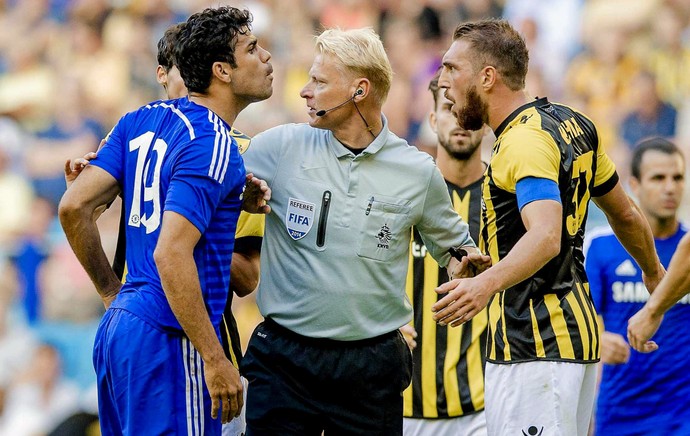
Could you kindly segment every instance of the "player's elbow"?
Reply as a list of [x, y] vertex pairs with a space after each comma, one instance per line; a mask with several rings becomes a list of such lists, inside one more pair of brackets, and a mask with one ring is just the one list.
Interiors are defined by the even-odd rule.
[[156, 266], [158, 270], [161, 275], [168, 270], [172, 259], [170, 255], [171, 251], [170, 249], [165, 247], [165, 244], [161, 243], [164, 241], [159, 241], [153, 253], [153, 259]]
[[70, 191], [67, 191], [60, 201], [58, 208], [58, 215], [61, 225], [66, 232], [71, 228], [78, 224], [79, 222], [85, 215], [84, 205], [75, 196], [70, 194]]
[[241, 298], [245, 297], [249, 295], [258, 287], [259, 281], [258, 276], [256, 279], [252, 278], [246, 278], [239, 283], [232, 287], [233, 292], [239, 297]]
[[613, 228], [632, 228], [640, 223], [641, 215], [634, 207], [629, 207], [631, 208], [626, 208], [618, 212], [615, 216], [611, 216], [607, 217], [610, 224]]

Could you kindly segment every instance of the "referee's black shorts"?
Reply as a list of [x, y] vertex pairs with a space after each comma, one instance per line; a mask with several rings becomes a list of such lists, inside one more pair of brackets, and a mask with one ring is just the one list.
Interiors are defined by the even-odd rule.
[[402, 392], [410, 384], [412, 369], [411, 354], [399, 330], [380, 336], [360, 341], [340, 341], [310, 338], [299, 335], [268, 319], [255, 329], [241, 364], [241, 372], [249, 381], [246, 406], [247, 436], [265, 436], [270, 435], [319, 436], [325, 430], [325, 436], [346, 435], [370, 435], [393, 436], [402, 434]]

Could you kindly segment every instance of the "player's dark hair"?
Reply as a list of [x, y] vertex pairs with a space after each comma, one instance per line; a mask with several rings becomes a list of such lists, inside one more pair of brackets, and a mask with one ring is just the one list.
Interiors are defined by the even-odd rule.
[[642, 140], [637, 145], [636, 143], [631, 161], [631, 172], [632, 176], [639, 180], [641, 176], [640, 167], [641, 169], [641, 164], [644, 154], [649, 151], [656, 151], [670, 155], [677, 154], [681, 156], [684, 159], [683, 155], [679, 148], [673, 143], [661, 137], [653, 137]]
[[235, 48], [239, 35], [247, 34], [250, 30], [252, 15], [248, 10], [242, 10], [232, 7], [225, 6], [216, 8], [208, 8], [189, 17], [180, 30], [174, 52], [175, 62], [189, 92], [205, 93], [210, 85], [212, 74], [212, 67], [214, 62], [228, 62], [233, 68], [237, 67], [234, 54]]
[[441, 73], [441, 68], [439, 68], [434, 75], [430, 81], [428, 88], [432, 94], [434, 101], [434, 109], [437, 109], [439, 91], [440, 89], [438, 84]]
[[453, 41], [461, 39], [468, 41], [476, 56], [476, 66], [480, 69], [486, 66], [493, 66], [500, 74], [507, 87], [514, 91], [522, 90], [525, 86], [525, 79], [528, 71], [529, 55], [524, 39], [506, 20], [492, 19], [483, 20], [461, 24], [454, 30]]
[[183, 23], [179, 23], [169, 27], [164, 33], [164, 34], [157, 43], [157, 60], [159, 65], [163, 67], [167, 74], [174, 65], [174, 49], [177, 44], [178, 35]]

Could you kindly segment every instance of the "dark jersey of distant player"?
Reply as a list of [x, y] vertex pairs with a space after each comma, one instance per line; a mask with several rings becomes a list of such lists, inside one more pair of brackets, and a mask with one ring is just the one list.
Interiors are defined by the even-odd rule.
[[599, 358], [599, 337], [597, 317], [589, 292], [582, 251], [583, 237], [590, 197], [604, 195], [614, 187], [618, 179], [614, 165], [604, 152], [594, 123], [575, 110], [559, 104], [553, 104], [542, 98], [522, 106], [512, 113], [495, 131], [496, 138], [483, 189], [482, 229], [480, 241], [482, 250], [490, 255], [494, 264], [504, 258], [526, 231], [519, 210], [516, 193], [516, 183], [525, 178], [547, 179], [557, 183], [563, 208], [562, 221], [561, 249], [558, 255], [528, 279], [495, 295], [489, 303], [488, 362], [501, 363], [540, 360], [585, 362], [596, 362]]
[[181, 330], [164, 294], [153, 256], [165, 211], [175, 212], [186, 217], [203, 235], [194, 250], [194, 259], [198, 270], [203, 297], [212, 322], [217, 328], [226, 304], [230, 278], [230, 265], [234, 239], [234, 233], [241, 206], [241, 196], [245, 181], [245, 170], [237, 145], [230, 134], [230, 127], [212, 111], [184, 98], [153, 103], [124, 116], [109, 135], [107, 142], [92, 164], [103, 168], [118, 180], [122, 192], [125, 218], [127, 273], [124, 285], [112, 307], [125, 309], [150, 322], [165, 329]]
[[[659, 350], [646, 354], [632, 350], [627, 364], [613, 365], [604, 365], [598, 397], [595, 422], [598, 435], [628, 435], [651, 434], [690, 435], [690, 373], [687, 368], [687, 361], [681, 357], [690, 352], [690, 336], [687, 329], [690, 318], [690, 296], [686, 295], [664, 315], [664, 320], [652, 339], [659, 344]], [[604, 320], [605, 330], [626, 337], [628, 320], [641, 309], [650, 296], [643, 283], [641, 271], [633, 259], [625, 250], [609, 228], [592, 230], [591, 239], [586, 254], [586, 269], [595, 306]], [[655, 246], [662, 265], [668, 266], [680, 240], [688, 231], [682, 224], [673, 236], [663, 239], [655, 239]]]
[[[414, 314], [413, 325], [418, 334], [416, 340], [417, 346], [413, 351], [414, 372], [411, 384], [404, 393], [404, 416], [423, 419], [456, 417], [471, 414], [484, 409], [484, 369], [486, 346], [487, 313], [483, 310], [469, 322], [457, 327], [439, 326], [432, 317], [431, 307], [442, 297], [435, 292], [435, 288], [448, 281], [447, 268], [440, 268], [428, 252], [419, 233], [413, 228], [407, 284], [408, 296], [413, 303]], [[478, 241], [480, 225], [482, 178], [462, 189], [446, 180], [455, 211], [468, 223], [473, 240]]]

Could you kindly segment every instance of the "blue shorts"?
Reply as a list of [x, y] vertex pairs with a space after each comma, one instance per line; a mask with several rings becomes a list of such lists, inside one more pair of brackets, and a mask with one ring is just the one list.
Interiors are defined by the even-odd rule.
[[211, 399], [205, 386], [202, 359], [186, 336], [160, 330], [131, 313], [121, 309], [109, 309], [105, 314], [97, 331], [94, 348], [93, 360], [97, 376], [100, 424], [103, 436], [116, 435], [221, 435], [221, 418], [211, 419]]

